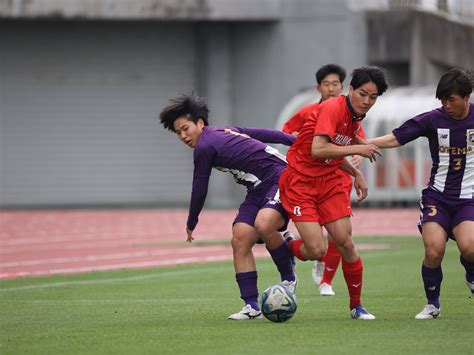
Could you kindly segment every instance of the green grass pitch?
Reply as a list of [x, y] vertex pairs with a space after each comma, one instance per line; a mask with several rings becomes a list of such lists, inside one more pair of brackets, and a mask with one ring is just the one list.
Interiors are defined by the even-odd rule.
[[[364, 285], [362, 298], [364, 306], [378, 318], [374, 321], [357, 321], [350, 319], [346, 286], [339, 268], [334, 281], [335, 297], [320, 298], [311, 279], [311, 262], [299, 262], [297, 267], [300, 283], [297, 291], [298, 311], [288, 323], [277, 324], [264, 320], [240, 322], [226, 320], [227, 316], [242, 308], [231, 262], [224, 262], [149, 270], [111, 272], [0, 281], [0, 354], [316, 354], [474, 354], [474, 299], [470, 298], [464, 279], [464, 270], [459, 262], [459, 254], [453, 241], [449, 242], [443, 265], [444, 276], [441, 299], [442, 317], [435, 320], [415, 320], [414, 316], [425, 304], [420, 271], [423, 250], [421, 238], [358, 238], [355, 242], [391, 243], [392, 249], [361, 251], [364, 264]], [[277, 272], [270, 260], [257, 260], [260, 292], [269, 285], [278, 282]]]

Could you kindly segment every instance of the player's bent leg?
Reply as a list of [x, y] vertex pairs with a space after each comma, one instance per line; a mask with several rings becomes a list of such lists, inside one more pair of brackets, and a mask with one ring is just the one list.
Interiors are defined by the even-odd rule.
[[285, 226], [286, 222], [280, 212], [272, 208], [262, 208], [258, 213], [255, 222], [255, 227], [260, 236], [261, 239], [265, 241], [267, 249], [269, 252], [277, 268], [280, 273], [281, 281], [286, 281], [290, 283], [296, 283], [296, 277], [292, 262], [292, 256], [287, 242], [278, 230], [279, 229]]
[[436, 222], [424, 222], [422, 226], [422, 235], [424, 246], [425, 252], [424, 261], [424, 265], [430, 268], [436, 268], [440, 266], [444, 257], [445, 250], [446, 246], [446, 242], [448, 237], [447, 233], [441, 225]]
[[230, 315], [228, 319], [237, 320], [246, 320], [259, 318], [258, 289], [257, 285], [258, 277], [256, 269], [255, 260], [252, 252], [252, 248], [260, 236], [253, 227], [245, 223], [238, 222], [233, 225], [233, 234], [231, 243], [233, 251], [234, 260], [234, 267], [236, 275], [236, 279], [240, 292], [241, 299], [244, 301], [244, 308], [239, 312]]
[[274, 249], [278, 247], [283, 243], [284, 239], [282, 235], [277, 231], [285, 225], [285, 221], [280, 212], [275, 209], [269, 208], [262, 208], [258, 213], [255, 220], [255, 229], [259, 234], [261, 239], [265, 242], [266, 246], [270, 249]]
[[444, 256], [446, 245], [447, 233], [439, 223], [435, 222], [424, 222], [422, 226], [422, 234], [425, 251], [425, 255], [422, 266], [421, 271], [426, 299], [427, 299], [427, 303], [421, 311], [415, 317], [415, 319], [434, 319], [440, 316], [441, 310], [439, 299], [443, 277], [441, 265]]
[[326, 251], [326, 247], [323, 234], [322, 229], [318, 222], [294, 222], [295, 225], [300, 235], [301, 239], [294, 242], [291, 247], [292, 254], [301, 260], [315, 260], [319, 259], [324, 255]]
[[464, 221], [459, 224], [453, 229], [453, 233], [456, 239], [456, 242], [461, 253], [460, 260], [462, 265], [464, 266], [465, 272], [466, 285], [468, 287], [472, 297], [474, 297], [474, 221]]
[[337, 246], [342, 258], [342, 268], [344, 277], [348, 290], [350, 298], [349, 306], [351, 311], [351, 317], [355, 319], [364, 320], [372, 320], [376, 318], [366, 310], [361, 304], [361, 298], [363, 270], [363, 263], [352, 240], [351, 231], [352, 233], [352, 227], [350, 217], [344, 217], [325, 224], [325, 227], [332, 237]]
[[231, 243], [233, 254], [234, 268], [236, 273], [242, 272], [255, 271], [256, 267], [255, 260], [253, 255], [252, 248], [259, 238], [259, 234], [256, 232], [255, 228], [245, 223], [238, 222], [233, 225], [232, 231], [233, 233]]
[[328, 232], [331, 236], [340, 254], [345, 261], [350, 262], [355, 262], [359, 257], [358, 253], [352, 239], [352, 227], [350, 217], [344, 217], [339, 219], [325, 224], [324, 226]]

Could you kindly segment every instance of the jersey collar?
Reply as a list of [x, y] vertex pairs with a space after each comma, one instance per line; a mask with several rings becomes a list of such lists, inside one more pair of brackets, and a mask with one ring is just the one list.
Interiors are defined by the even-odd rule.
[[366, 114], [361, 115], [363, 116], [358, 116], [354, 109], [353, 108], [350, 102], [349, 95], [347, 95], [346, 98], [346, 104], [348, 108], [352, 115], [352, 121], [355, 122], [363, 120], [365, 118]]

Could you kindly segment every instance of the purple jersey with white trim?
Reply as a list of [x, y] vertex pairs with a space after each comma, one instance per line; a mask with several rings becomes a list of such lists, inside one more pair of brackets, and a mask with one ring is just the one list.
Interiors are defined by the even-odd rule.
[[464, 199], [473, 199], [474, 195], [474, 104], [470, 104], [468, 116], [462, 120], [457, 120], [451, 117], [442, 107], [419, 115], [405, 122], [398, 128], [392, 131], [399, 143], [403, 145], [421, 136], [428, 138], [431, 155], [433, 163], [428, 187], [453, 198]]
[[194, 171], [192, 192], [187, 225], [188, 229], [193, 230], [198, 222], [198, 216], [203, 207], [207, 193], [209, 180], [212, 168], [231, 173], [238, 184], [244, 185], [249, 193], [268, 187], [268, 183], [274, 183], [275, 179], [287, 165], [286, 158], [275, 149], [264, 143], [276, 143], [291, 145], [296, 137], [276, 130], [264, 129], [256, 129], [233, 127], [222, 128], [205, 126], [199, 140], [194, 149]]

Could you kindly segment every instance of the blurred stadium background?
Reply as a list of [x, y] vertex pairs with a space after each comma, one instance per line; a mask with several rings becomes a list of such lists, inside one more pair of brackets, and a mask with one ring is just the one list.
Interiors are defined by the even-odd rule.
[[[442, 72], [454, 65], [474, 69], [474, 2], [470, 0], [250, 0], [0, 0], [0, 208], [61, 207], [187, 207], [192, 177], [192, 157], [188, 148], [178, 143], [175, 137], [162, 129], [156, 120], [160, 109], [176, 94], [195, 91], [209, 100], [212, 124], [263, 127], [276, 127], [299, 105], [308, 101], [297, 99], [314, 86], [314, 73], [319, 66], [331, 62], [339, 63], [350, 70], [361, 65], [372, 64], [387, 68], [393, 90], [385, 95], [369, 114], [365, 124], [370, 136], [387, 132], [401, 121], [438, 105], [434, 97], [434, 86]], [[363, 167], [373, 190], [365, 206], [415, 203], [427, 173], [426, 155], [416, 148], [425, 144], [421, 142], [407, 149], [391, 152], [379, 164]], [[226, 174], [214, 173], [207, 208], [234, 208], [243, 194]]]

